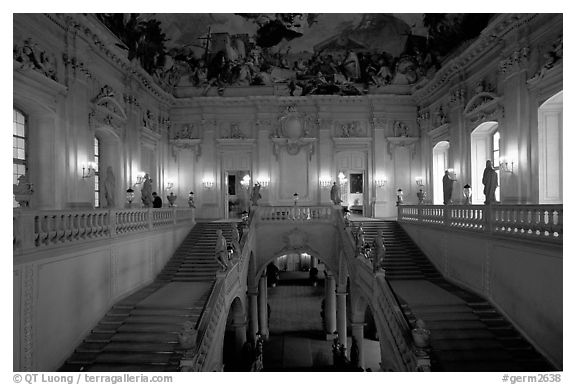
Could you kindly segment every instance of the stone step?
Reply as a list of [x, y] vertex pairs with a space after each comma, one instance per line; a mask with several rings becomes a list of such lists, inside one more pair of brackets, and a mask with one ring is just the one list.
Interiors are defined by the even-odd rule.
[[100, 363], [96, 363], [91, 365], [83, 371], [90, 372], [137, 372], [174, 372], [178, 371], [179, 364], [140, 364]]
[[172, 352], [166, 353], [156, 353], [134, 352], [129, 354], [112, 352], [104, 352], [97, 355], [94, 362], [99, 363], [108, 363], [151, 364], [168, 364], [174, 362], [173, 354]]
[[156, 333], [176, 332], [174, 333], [180, 332], [182, 328], [182, 324], [167, 324], [145, 323], [131, 323], [129, 324], [123, 324], [117, 329], [117, 333], [132, 332], [151, 333], [158, 332]]
[[453, 351], [468, 350], [474, 350], [499, 349], [503, 348], [503, 345], [496, 340], [489, 338], [484, 339], [469, 339], [435, 340], [432, 344], [432, 348], [434, 351], [449, 350]]
[[167, 332], [162, 333], [154, 332], [147, 333], [133, 332], [124, 332], [120, 334], [116, 334], [109, 340], [115, 342], [137, 342], [160, 343], [178, 343], [178, 332], [165, 333]]

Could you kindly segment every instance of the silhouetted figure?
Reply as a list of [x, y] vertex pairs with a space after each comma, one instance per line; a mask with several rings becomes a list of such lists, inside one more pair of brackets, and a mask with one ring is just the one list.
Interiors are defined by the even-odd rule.
[[482, 183], [484, 184], [484, 188], [483, 192], [485, 196], [485, 204], [490, 204], [496, 201], [495, 196], [495, 191], [498, 186], [498, 176], [490, 160], [486, 160], [486, 167], [483, 173]]

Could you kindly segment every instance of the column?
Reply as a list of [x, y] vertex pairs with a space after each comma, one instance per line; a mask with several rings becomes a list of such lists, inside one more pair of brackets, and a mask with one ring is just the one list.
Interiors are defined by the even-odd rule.
[[334, 276], [329, 272], [327, 272], [325, 282], [325, 309], [324, 307], [325, 326], [327, 335], [327, 339], [332, 338], [334, 333], [336, 330], [336, 285]]
[[249, 335], [252, 342], [256, 342], [256, 335], [258, 331], [258, 293], [256, 288], [247, 292], [248, 296], [249, 306]]
[[337, 299], [337, 328], [339, 341], [347, 348], [347, 334], [346, 299], [346, 287], [342, 288], [339, 288], [336, 293]]
[[[358, 352], [358, 367], [364, 368], [364, 353], [363, 349], [364, 331], [364, 323], [352, 323], [352, 332], [353, 344], [355, 340], [357, 346]], [[352, 355], [350, 357], [352, 360]]]
[[240, 357], [242, 353], [242, 349], [247, 340], [246, 337], [246, 322], [238, 322], [240, 323], [235, 323], [232, 325], [234, 329], [235, 335], [235, 349], [237, 357], [241, 358]]
[[311, 268], [317, 268], [318, 263], [318, 259], [316, 257], [312, 256], [311, 257]]
[[267, 295], [267, 278], [264, 272], [260, 278], [259, 285], [258, 301], [259, 313], [259, 320], [260, 332], [265, 341], [267, 340], [269, 335], [268, 324]]

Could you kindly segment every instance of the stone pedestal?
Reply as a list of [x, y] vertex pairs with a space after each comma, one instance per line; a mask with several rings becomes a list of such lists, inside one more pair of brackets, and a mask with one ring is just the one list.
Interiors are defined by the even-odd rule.
[[334, 276], [332, 274], [328, 273], [326, 277], [325, 284], [325, 306], [324, 310], [325, 324], [325, 329], [326, 335], [327, 340], [335, 338], [336, 324], [336, 285]]
[[258, 331], [258, 293], [255, 289], [254, 291], [248, 291], [249, 313], [249, 337], [252, 342], [256, 342], [256, 335]]
[[258, 301], [259, 317], [259, 321], [260, 333], [265, 340], [267, 340], [269, 336], [268, 321], [267, 296], [267, 278], [265, 274], [260, 278], [259, 285]]
[[346, 310], [346, 298], [347, 292], [343, 291], [336, 292], [337, 300], [337, 326], [338, 336], [340, 343], [344, 345], [345, 348], [347, 348], [347, 322], [346, 315], [347, 317]]
[[364, 369], [364, 352], [363, 348], [364, 332], [364, 323], [352, 323], [352, 332], [353, 344], [355, 340], [358, 348], [358, 366]]

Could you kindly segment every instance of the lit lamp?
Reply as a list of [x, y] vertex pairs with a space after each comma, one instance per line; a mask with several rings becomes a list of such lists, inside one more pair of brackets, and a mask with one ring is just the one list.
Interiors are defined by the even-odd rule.
[[205, 178], [202, 180], [202, 184], [204, 188], [205, 189], [210, 190], [214, 188], [214, 184], [215, 184], [214, 180], [210, 178]]
[[137, 174], [137, 178], [136, 183], [134, 183], [135, 186], [143, 183], [146, 173], [144, 172], [140, 172]]
[[424, 191], [424, 187], [423, 178], [421, 177], [416, 177], [415, 179], [416, 183], [419, 188], [419, 190], [416, 195], [419, 201], [419, 204], [423, 204], [426, 197], [426, 191]]
[[509, 173], [513, 173], [514, 163], [513, 161], [510, 162], [509, 163], [505, 157], [501, 157], [500, 159], [499, 168], [501, 171]]
[[173, 192], [169, 192], [171, 193], [167, 196], [167, 199], [169, 202], [170, 207], [175, 207], [174, 203], [177, 198], [177, 197]]
[[195, 208], [194, 197], [194, 192], [191, 191], [189, 194], [188, 203], [189, 207], [191, 208]]
[[472, 196], [471, 190], [471, 186], [468, 184], [466, 184], [463, 188], [463, 194], [465, 198], [465, 204], [471, 204], [471, 194]]
[[387, 178], [385, 177], [379, 177], [375, 179], [375, 183], [378, 188], [384, 188], [387, 182]]
[[257, 179], [257, 183], [263, 188], [267, 188], [268, 187], [270, 183], [270, 179], [266, 177], [261, 177]]
[[245, 175], [241, 181], [240, 180], [241, 187], [245, 189], [248, 189], [250, 185], [250, 181], [251, 179], [249, 175]]
[[83, 179], [88, 178], [95, 176], [96, 170], [95, 165], [93, 162], [89, 162], [88, 164], [83, 166], [82, 168], [83, 172], [82, 177]]
[[340, 186], [341, 185], [347, 184], [348, 180], [346, 177], [343, 172], [339, 172], [338, 177]]
[[403, 196], [404, 194], [401, 188], [400, 187], [397, 191], [397, 200], [396, 205], [398, 206], [402, 204], [403, 204]]
[[128, 202], [129, 207], [131, 207], [132, 201], [133, 201], [135, 196], [134, 191], [132, 188], [128, 188], [126, 191], [126, 198]]
[[323, 176], [319, 178], [319, 183], [321, 188], [325, 189], [329, 188], [332, 184], [332, 182], [331, 178], [324, 176]]
[[294, 193], [293, 196], [294, 205], [296, 206], [299, 199], [299, 197], [298, 193]]

